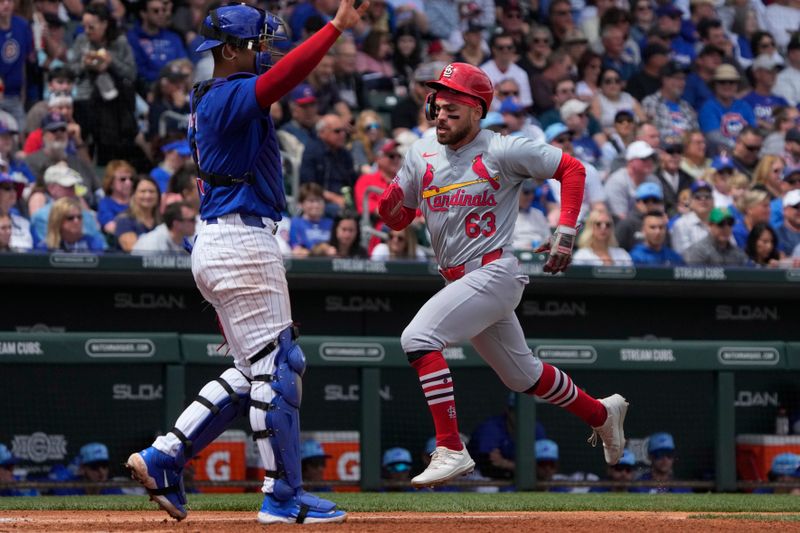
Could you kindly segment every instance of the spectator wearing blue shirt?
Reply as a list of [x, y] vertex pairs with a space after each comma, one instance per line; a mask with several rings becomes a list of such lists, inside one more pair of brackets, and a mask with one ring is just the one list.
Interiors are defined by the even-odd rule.
[[691, 65], [695, 58], [696, 54], [692, 43], [688, 42], [681, 33], [682, 25], [682, 11], [672, 3], [668, 3], [660, 6], [656, 9], [657, 23], [657, 28], [670, 38], [670, 47], [672, 51], [672, 60], [687, 68]]
[[773, 90], [780, 65], [772, 55], [761, 54], [753, 61], [752, 68], [753, 90], [742, 98], [752, 107], [759, 127], [769, 131], [774, 130], [774, 110], [779, 107], [789, 106], [788, 101], [781, 96], [775, 94]]
[[[322, 445], [314, 439], [308, 438], [301, 443], [300, 451], [302, 474], [302, 478], [305, 483], [310, 482], [320, 482], [324, 481], [324, 473], [327, 461], [332, 456], [325, 453]], [[314, 487], [315, 492], [330, 492], [332, 487]]]
[[127, 161], [119, 160], [111, 160], [106, 168], [102, 187], [105, 195], [98, 203], [97, 219], [104, 232], [109, 235], [115, 235], [116, 226], [115, 217], [129, 208], [135, 176], [135, 169]]
[[787, 255], [792, 255], [793, 251], [800, 243], [800, 190], [794, 189], [786, 193], [782, 200], [783, 210], [783, 223], [776, 230], [778, 241], [778, 250]]
[[333, 225], [333, 219], [324, 216], [325, 205], [322, 187], [316, 183], [306, 183], [300, 186], [299, 197], [299, 203], [303, 215], [292, 217], [289, 236], [289, 243], [295, 256], [307, 257], [315, 245], [329, 241]]
[[[649, 436], [647, 443], [648, 455], [651, 462], [651, 467], [650, 471], [643, 474], [638, 480], [645, 481], [668, 482], [674, 480], [674, 476], [673, 469], [675, 457], [675, 445], [674, 440], [671, 434], [664, 432], [659, 432]], [[644, 493], [688, 493], [692, 492], [690, 488], [682, 487], [672, 487], [659, 486], [655, 487], [644, 487], [631, 489], [630, 492]]]
[[733, 65], [723, 64], [715, 70], [712, 82], [714, 96], [705, 102], [701, 108], [698, 116], [700, 128], [716, 151], [729, 150], [733, 148], [736, 139], [746, 126], [756, 126], [756, 120], [752, 109], [748, 103], [736, 97], [737, 88], [740, 81], [740, 75]]
[[26, 89], [26, 67], [30, 64], [35, 64], [35, 53], [32, 33], [28, 21], [14, 14], [15, 2], [7, 0], [0, 3], [0, 78], [3, 82], [4, 88], [3, 96], [0, 100], [0, 109], [10, 113], [20, 125], [25, 123], [24, 96]]
[[682, 98], [688, 102], [698, 112], [705, 102], [713, 97], [711, 86], [714, 74], [716, 70], [722, 63], [724, 52], [716, 47], [711, 45], [707, 45], [701, 49], [695, 61], [693, 70], [687, 76], [685, 89]]
[[168, 12], [164, 0], [148, 0], [142, 3], [140, 11], [140, 19], [126, 35], [134, 55], [139, 79], [151, 84], [157, 79], [162, 68], [172, 60], [187, 57], [187, 55], [182, 38], [176, 33], [167, 29], [169, 22]]
[[[77, 476], [64, 476], [64, 481], [85, 481], [93, 483], [100, 483], [109, 481], [110, 461], [108, 449], [106, 445], [99, 442], [92, 442], [81, 447], [78, 457]], [[124, 492], [119, 488], [102, 488], [88, 487], [86, 488], [74, 488], [54, 489], [50, 492], [54, 495], [120, 495]]]
[[49, 215], [46, 234], [43, 240], [38, 243], [37, 249], [50, 252], [101, 253], [105, 247], [104, 239], [96, 235], [87, 235], [83, 233], [83, 213], [80, 201], [74, 197], [64, 197], [53, 202]]
[[642, 222], [642, 231], [645, 241], [635, 246], [630, 252], [634, 265], [657, 266], [678, 266], [686, 264], [680, 255], [665, 244], [667, 233], [666, 226], [667, 222], [666, 215], [660, 211], [651, 211], [644, 215]]
[[335, 0], [307, 0], [296, 5], [289, 20], [292, 41], [296, 43], [302, 39], [303, 33], [303, 29], [308, 19], [315, 16], [320, 18], [325, 22], [330, 21], [332, 17], [335, 13], [339, 2]]
[[[14, 475], [14, 467], [19, 463], [19, 459], [13, 455], [6, 445], [0, 443], [0, 483], [10, 483], [21, 479]], [[4, 488], [6, 489], [0, 489], [0, 497], [37, 496], [39, 491], [32, 489]]]
[[168, 192], [168, 185], [170, 178], [190, 160], [191, 156], [191, 149], [187, 140], [183, 139], [170, 142], [165, 144], [160, 148], [163, 155], [163, 160], [158, 166], [151, 170], [150, 175], [156, 182], [162, 195]]
[[[793, 453], [783, 453], [777, 455], [773, 458], [768, 476], [769, 482], [780, 483], [797, 483], [800, 477], [800, 455]], [[788, 487], [770, 488], [765, 487], [756, 489], [752, 492], [760, 494], [796, 494], [800, 493], [800, 489]]]
[[279, 131], [288, 133], [295, 137], [300, 145], [307, 147], [314, 141], [318, 139], [315, 127], [319, 119], [319, 110], [317, 98], [313, 89], [309, 84], [301, 83], [291, 91], [288, 98], [291, 120], [281, 127]]
[[769, 223], [771, 213], [770, 210], [770, 201], [769, 194], [765, 191], [761, 189], [753, 189], [744, 193], [739, 202], [743, 216], [734, 224], [732, 232], [736, 243], [739, 248], [744, 249], [746, 245], [748, 235], [754, 226], [759, 223]]

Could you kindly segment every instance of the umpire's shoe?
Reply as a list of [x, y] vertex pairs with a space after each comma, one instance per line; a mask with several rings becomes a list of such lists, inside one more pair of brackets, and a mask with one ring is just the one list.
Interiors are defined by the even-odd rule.
[[183, 484], [182, 469], [175, 466], [174, 458], [150, 446], [149, 448], [131, 455], [125, 465], [129, 469], [132, 478], [144, 486], [150, 495], [150, 499], [155, 502], [173, 518], [179, 521], [187, 517], [187, 512], [184, 507], [186, 503], [186, 497]]
[[431, 457], [431, 461], [426, 470], [412, 479], [411, 484], [416, 488], [435, 486], [446, 482], [459, 476], [468, 474], [474, 470], [475, 464], [465, 447], [460, 451], [452, 450], [442, 446], [437, 446]]
[[613, 395], [599, 400], [605, 407], [607, 412], [607, 418], [604, 424], [593, 428], [593, 432], [588, 441], [594, 446], [596, 446], [598, 435], [602, 441], [605, 459], [608, 465], [614, 465], [618, 463], [623, 454], [625, 445], [624, 429], [623, 427], [625, 418], [629, 404], [622, 396], [618, 394]]
[[285, 500], [280, 500], [271, 493], [266, 494], [257, 518], [258, 522], [263, 524], [284, 523], [331, 523], [344, 522], [347, 516], [345, 512], [336, 508], [336, 504], [327, 500], [322, 499], [301, 490], [297, 494]]

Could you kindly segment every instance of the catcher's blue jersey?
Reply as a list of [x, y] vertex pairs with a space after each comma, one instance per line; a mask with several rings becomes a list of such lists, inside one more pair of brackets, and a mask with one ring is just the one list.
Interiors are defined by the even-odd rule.
[[247, 183], [240, 183], [230, 186], [213, 186], [199, 178], [198, 185], [201, 200], [200, 215], [203, 220], [233, 213], [256, 215], [278, 221], [286, 207], [279, 147], [273, 123], [269, 115], [269, 109], [261, 110], [255, 94], [256, 75], [247, 73], [239, 73], [224, 79], [214, 80], [210, 89], [197, 102], [193, 96], [193, 107], [189, 125], [189, 139], [194, 135], [199, 166], [204, 172], [240, 178], [252, 172], [252, 179]]

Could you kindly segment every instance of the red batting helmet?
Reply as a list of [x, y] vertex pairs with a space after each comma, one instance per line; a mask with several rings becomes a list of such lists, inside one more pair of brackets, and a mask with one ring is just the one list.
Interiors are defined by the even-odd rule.
[[435, 90], [448, 89], [475, 97], [480, 100], [483, 110], [482, 118], [486, 116], [488, 110], [491, 104], [493, 96], [493, 87], [491, 81], [485, 73], [479, 68], [470, 64], [465, 63], [455, 62], [447, 65], [442, 71], [438, 79], [426, 82], [425, 85]]

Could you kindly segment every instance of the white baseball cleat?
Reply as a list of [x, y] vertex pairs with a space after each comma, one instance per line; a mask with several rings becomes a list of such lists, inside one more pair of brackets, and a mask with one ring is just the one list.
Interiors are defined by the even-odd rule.
[[423, 472], [412, 479], [411, 484], [415, 487], [428, 487], [441, 484], [459, 476], [467, 474], [474, 470], [475, 463], [470, 456], [465, 446], [461, 451], [452, 450], [442, 446], [437, 446], [431, 456], [431, 461], [427, 468]]
[[604, 424], [601, 426], [593, 428], [593, 432], [588, 441], [593, 447], [596, 446], [598, 435], [602, 441], [605, 459], [608, 465], [614, 465], [618, 463], [623, 454], [625, 445], [624, 429], [623, 427], [625, 418], [629, 404], [620, 394], [614, 394], [613, 395], [599, 400], [605, 407], [607, 412], [607, 418]]

